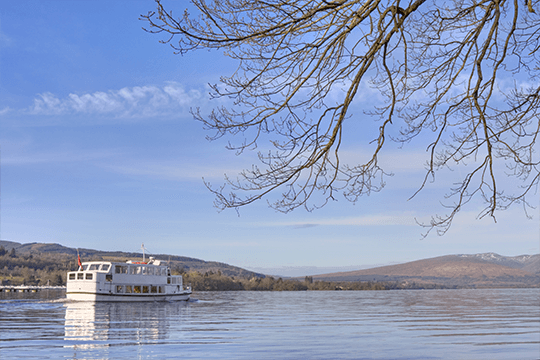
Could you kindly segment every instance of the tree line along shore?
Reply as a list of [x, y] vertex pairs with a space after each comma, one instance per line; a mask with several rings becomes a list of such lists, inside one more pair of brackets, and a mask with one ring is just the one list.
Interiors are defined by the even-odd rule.
[[434, 284], [424, 284], [400, 282], [344, 281], [339, 282], [333, 281], [313, 281], [312, 276], [306, 276], [303, 280], [278, 278], [270, 276], [253, 278], [237, 278], [223, 275], [219, 271], [216, 273], [211, 271], [203, 273], [195, 272], [190, 272], [182, 273], [184, 279], [184, 283], [189, 283], [195, 291], [240, 291], [244, 290], [249, 291], [294, 291], [317, 290], [383, 290], [406, 289], [441, 289], [450, 287]]
[[[432, 284], [423, 284], [395, 282], [325, 281], [313, 281], [313, 277], [307, 276], [303, 279], [284, 279], [280, 277], [266, 276], [233, 276], [225, 274], [219, 269], [200, 271], [188, 270], [180, 264], [172, 264], [171, 273], [183, 275], [185, 284], [191, 284], [193, 291], [292, 291], [315, 290], [383, 290], [413, 288], [423, 289], [428, 288], [446, 288], [448, 287]], [[18, 254], [14, 248], [8, 251], [0, 245], [0, 280], [2, 285], [53, 285], [58, 286], [65, 285], [67, 272], [77, 268], [77, 261], [74, 257], [48, 253], [40, 254]], [[125, 259], [109, 259], [109, 261], [125, 261]]]

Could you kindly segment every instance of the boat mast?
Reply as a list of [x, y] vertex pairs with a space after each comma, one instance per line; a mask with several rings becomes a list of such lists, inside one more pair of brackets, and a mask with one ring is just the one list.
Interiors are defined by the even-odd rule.
[[143, 254], [143, 263], [145, 263], [145, 250], [146, 250], [144, 246], [144, 242], [143, 244], [142, 242], [141, 247]]

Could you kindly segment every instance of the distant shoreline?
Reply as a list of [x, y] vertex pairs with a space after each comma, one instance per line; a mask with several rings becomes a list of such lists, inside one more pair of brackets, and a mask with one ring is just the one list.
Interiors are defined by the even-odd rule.
[[[159, 259], [169, 262], [173, 273], [185, 275], [185, 283], [191, 282], [195, 291], [226, 291], [249, 290], [272, 291], [307, 290], [377, 290], [400, 289], [452, 289], [493, 288], [540, 288], [540, 255], [525, 255], [514, 257], [507, 257], [492, 253], [467, 255], [450, 255], [393, 265], [361, 270], [291, 278], [270, 276], [222, 263], [202, 260], [174, 255], [154, 255]], [[10, 241], [0, 241], [0, 284], [11, 285], [65, 285], [67, 272], [77, 269], [77, 249], [67, 247], [57, 244], [31, 243], [23, 244]], [[143, 258], [141, 253], [134, 253], [103, 251], [88, 249], [78, 249], [83, 261], [96, 260], [123, 261]]]

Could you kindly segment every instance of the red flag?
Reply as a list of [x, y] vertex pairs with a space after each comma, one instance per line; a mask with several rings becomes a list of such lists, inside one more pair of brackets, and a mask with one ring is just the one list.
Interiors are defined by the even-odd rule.
[[77, 253], [78, 257], [78, 265], [80, 269], [82, 266], [81, 259], [78, 251], [77, 250], [78, 254]]

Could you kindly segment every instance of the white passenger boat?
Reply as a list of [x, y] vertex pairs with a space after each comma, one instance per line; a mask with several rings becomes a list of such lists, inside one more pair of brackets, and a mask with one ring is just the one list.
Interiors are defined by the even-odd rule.
[[67, 279], [66, 294], [67, 300], [84, 301], [105, 301], [122, 302], [145, 301], [188, 301], [192, 292], [190, 285], [184, 288], [182, 276], [171, 276], [169, 266], [162, 265], [160, 261], [150, 257], [149, 262], [135, 262], [129, 261], [125, 263], [119, 262], [93, 261], [81, 263], [78, 271], [68, 272]]

